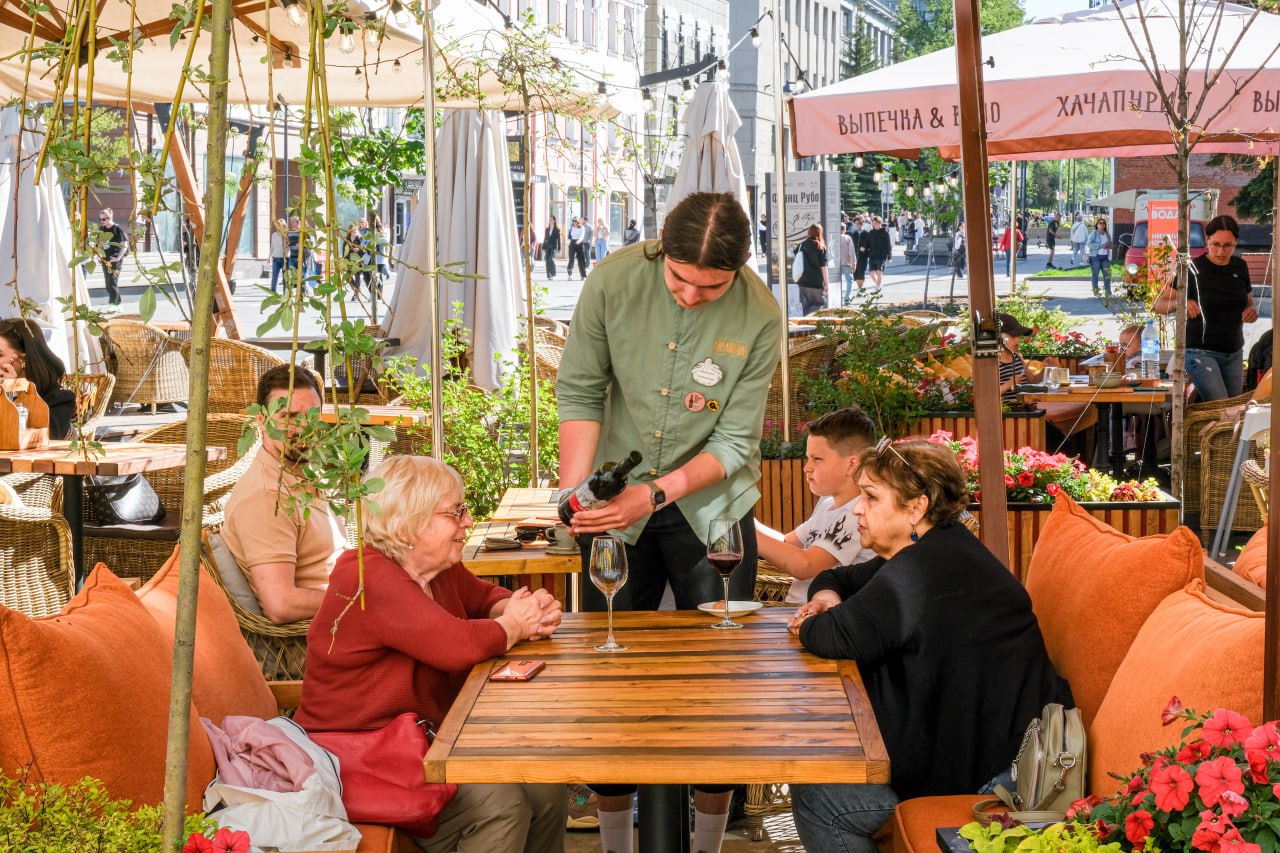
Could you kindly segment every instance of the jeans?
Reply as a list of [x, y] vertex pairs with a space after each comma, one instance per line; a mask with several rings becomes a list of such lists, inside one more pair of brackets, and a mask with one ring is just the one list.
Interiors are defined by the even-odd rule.
[[102, 265], [105, 287], [107, 291], [109, 305], [121, 305], [122, 297], [118, 285], [118, 281], [121, 259], [105, 259]]
[[1230, 353], [1199, 349], [1187, 348], [1185, 352], [1185, 368], [1189, 375], [1202, 402], [1217, 400], [1242, 394], [1243, 378], [1242, 350]]
[[1104, 283], [1106, 297], [1112, 297], [1110, 274], [1110, 255], [1092, 255], [1089, 259], [1091, 271], [1091, 283], [1093, 295], [1098, 295], [1098, 282], [1100, 273]]
[[606, 239], [601, 238], [596, 240], [594, 248], [595, 250], [594, 262], [598, 263], [605, 258], [608, 253], [608, 244]]
[[284, 257], [273, 257], [271, 260], [271, 289], [273, 293], [277, 291], [277, 285], [280, 277], [284, 269], [285, 261]]
[[847, 303], [851, 301], [854, 287], [854, 280], [853, 267], [842, 265], [840, 269], [841, 276], [843, 283], [843, 303]]
[[1071, 258], [1073, 266], [1077, 266], [1081, 264], [1085, 256], [1085, 244], [1082, 242], [1071, 242], [1072, 251]]
[[[615, 610], [657, 610], [666, 586], [670, 582], [678, 610], [693, 610], [701, 603], [717, 601], [723, 597], [723, 585], [718, 573], [706, 560], [706, 546], [692, 529], [678, 506], [673, 503], [665, 506], [650, 517], [636, 544], [626, 546], [629, 572], [629, 581], [614, 594]], [[730, 598], [736, 601], [751, 600], [754, 592], [758, 556], [753, 515], [750, 510], [740, 521], [743, 543], [743, 561], [730, 580]], [[582, 607], [583, 612], [602, 612], [606, 610], [606, 599], [590, 580], [589, 567], [593, 534], [578, 537], [583, 567], [581, 571]]]

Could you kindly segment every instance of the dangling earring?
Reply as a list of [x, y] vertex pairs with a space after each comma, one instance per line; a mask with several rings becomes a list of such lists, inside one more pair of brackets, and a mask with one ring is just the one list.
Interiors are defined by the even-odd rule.
[[910, 541], [914, 543], [919, 541], [919, 534], [915, 531], [915, 526], [913, 523], [912, 527], [912, 531], [910, 535]]

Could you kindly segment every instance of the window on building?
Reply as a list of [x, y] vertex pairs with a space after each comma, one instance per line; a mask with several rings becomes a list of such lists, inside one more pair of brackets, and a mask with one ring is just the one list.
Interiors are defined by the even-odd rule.
[[[629, 5], [624, 8], [624, 15], [623, 52], [625, 57], [632, 59], [636, 57], [635, 40], [634, 11]], [[664, 62], [665, 60], [665, 48], [664, 50]]]
[[547, 20], [548, 26], [555, 26], [561, 24], [562, 18], [560, 5], [560, 0], [548, 0], [548, 13]]
[[609, 198], [609, 208], [608, 223], [611, 244], [621, 244], [623, 232], [626, 227], [630, 205], [630, 198], [628, 194], [619, 192], [611, 192]]
[[611, 55], [615, 55], [619, 54], [618, 35], [617, 0], [609, 0], [608, 6], [607, 21], [608, 32], [606, 37], [607, 49]]
[[843, 24], [843, 34], [848, 38], [853, 38], [853, 14], [851, 10], [844, 9], [846, 10], [842, 10]]
[[[567, 224], [564, 191], [557, 185], [550, 185], [549, 196], [549, 216], [555, 217], [559, 225], [564, 226]], [[562, 246], [565, 245], [564, 241], [568, 236], [563, 234], [564, 230], [562, 226]]]
[[567, 0], [566, 7], [564, 34], [567, 40], [571, 41], [577, 41], [579, 37], [579, 29], [578, 25], [579, 15], [577, 5], [577, 0]]

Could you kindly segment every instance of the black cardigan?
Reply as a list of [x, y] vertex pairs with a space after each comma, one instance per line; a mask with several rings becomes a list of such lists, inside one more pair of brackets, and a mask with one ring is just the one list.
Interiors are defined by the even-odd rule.
[[861, 565], [833, 568], [815, 577], [809, 596], [824, 590], [836, 591], [844, 603], [801, 623], [800, 638], [808, 650], [822, 657], [857, 661], [890, 758], [892, 787], [901, 798], [974, 792], [1011, 764], [1027, 725], [1047, 701], [1072, 705], [1069, 688], [1050, 663], [1028, 593], [1010, 572], [961, 524], [933, 528], [888, 561], [878, 557]]

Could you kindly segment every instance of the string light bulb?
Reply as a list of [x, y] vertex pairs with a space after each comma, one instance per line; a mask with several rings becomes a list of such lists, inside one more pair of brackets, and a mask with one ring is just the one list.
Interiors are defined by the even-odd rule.
[[915, 187], [913, 181], [908, 181], [906, 187], [905, 192], [908, 197], [913, 197], [915, 194]]
[[890, 191], [896, 193], [899, 189], [899, 182], [895, 179], [890, 179]]
[[408, 25], [410, 21], [410, 14], [404, 5], [400, 0], [392, 0], [390, 8], [390, 16], [395, 26], [401, 29], [405, 29]]
[[371, 47], [377, 47], [381, 38], [381, 30], [380, 23], [377, 17], [374, 13], [370, 12], [365, 14], [364, 21], [364, 37], [367, 45]]
[[865, 162], [863, 157], [860, 153], [855, 155], [853, 162], [854, 167], [859, 169], [863, 167]]
[[355, 46], [355, 40], [351, 30], [343, 29], [340, 34], [338, 45], [338, 49], [345, 54], [350, 54], [354, 52]]
[[680, 100], [683, 102], [687, 102], [692, 96], [693, 89], [691, 81], [687, 78], [682, 81], [682, 90], [680, 96]]
[[758, 48], [761, 42], [761, 36], [758, 28], [753, 26], [750, 30], [750, 38], [752, 46]]
[[957, 176], [953, 174], [947, 178], [947, 181], [950, 186], [954, 188], [958, 185], [958, 180]]
[[883, 181], [883, 173], [878, 167], [873, 173], [872, 177], [874, 182], [878, 184]]
[[362, 68], [356, 67], [354, 73], [355, 77], [359, 78], [363, 76]]
[[[926, 199], [926, 200], [931, 198], [933, 194], [932, 186], [926, 184], [922, 189], [921, 194], [922, 198]], [[909, 195], [911, 191], [909, 187]]]
[[402, 65], [399, 59], [395, 59], [393, 63], [393, 73], [398, 74], [402, 73]]
[[290, 24], [296, 27], [300, 27], [305, 21], [305, 9], [299, 0], [281, 0], [286, 16]]
[[597, 88], [597, 103], [603, 105], [607, 102], [608, 96], [608, 92], [606, 84], [604, 81], [599, 81]]

